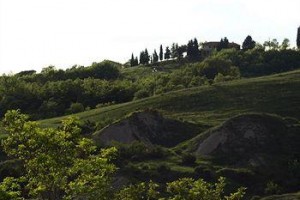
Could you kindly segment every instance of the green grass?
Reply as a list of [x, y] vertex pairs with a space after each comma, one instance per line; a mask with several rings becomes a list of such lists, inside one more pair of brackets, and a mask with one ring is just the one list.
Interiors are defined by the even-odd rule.
[[[83, 120], [89, 120], [99, 122], [103, 122], [108, 120], [117, 120], [121, 119], [128, 114], [137, 110], [149, 108], [160, 110], [167, 117], [184, 120], [200, 124], [211, 126], [217, 125], [235, 115], [247, 112], [259, 112], [274, 113], [283, 116], [288, 116], [300, 119], [300, 70], [263, 77], [237, 80], [229, 82], [214, 84], [210, 86], [204, 86], [186, 89], [172, 92], [122, 104], [113, 105], [76, 114], [74, 115]], [[40, 122], [43, 127], [56, 127], [65, 116], [50, 119], [42, 120]]]

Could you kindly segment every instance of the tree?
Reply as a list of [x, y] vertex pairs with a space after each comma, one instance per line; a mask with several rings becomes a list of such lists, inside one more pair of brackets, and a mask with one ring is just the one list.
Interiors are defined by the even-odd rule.
[[173, 43], [171, 49], [171, 58], [173, 58], [173, 59], [178, 57], [178, 48], [179, 48], [177, 43]]
[[186, 45], [182, 45], [178, 47], [177, 45], [177, 54], [176, 52], [177, 56], [177, 59], [180, 60], [183, 58], [183, 53], [187, 51], [187, 46]]
[[228, 41], [227, 37], [224, 37], [224, 40], [222, 37], [217, 48], [217, 51], [219, 51], [223, 49], [227, 49], [229, 45], [229, 41]]
[[297, 36], [297, 41], [296, 41], [298, 49], [300, 49], [300, 27], [298, 27]]
[[153, 57], [153, 63], [157, 63], [159, 58], [157, 53], [155, 49], [152, 57]]
[[146, 48], [144, 52], [144, 59], [145, 63], [143, 64], [149, 64], [150, 58], [147, 48]]
[[167, 45], [165, 52], [164, 57], [166, 60], [170, 59], [171, 55], [171, 52], [168, 46]]
[[290, 44], [289, 41], [290, 43], [289, 39], [285, 38], [282, 42], [281, 46], [280, 44], [280, 49], [283, 50], [285, 50], [289, 48]]
[[145, 64], [145, 53], [146, 52], [142, 51], [140, 53], [140, 64]]
[[135, 57], [134, 62], [134, 66], [137, 66], [139, 64], [138, 57]]
[[161, 44], [160, 46], [159, 59], [161, 62], [163, 59], [163, 48]]
[[256, 43], [249, 34], [245, 39], [242, 45], [243, 50], [247, 50], [252, 49], [255, 47]]
[[190, 40], [187, 45], [186, 51], [187, 53], [187, 58], [192, 61], [196, 61], [200, 59], [200, 52], [198, 42], [196, 38], [194, 40]]
[[133, 54], [133, 52], [130, 60], [130, 63], [131, 67], [135, 66], [135, 59]]
[[277, 40], [278, 39], [272, 39], [272, 41], [268, 40], [270, 41], [265, 41], [263, 45], [265, 46], [263, 47], [265, 47], [269, 50], [278, 50], [279, 48], [279, 44]]
[[[56, 200], [59, 199], [75, 199], [79, 197], [86, 199], [97, 199], [101, 196], [102, 199], [110, 199], [110, 183], [112, 174], [115, 170], [115, 166], [110, 162], [117, 151], [113, 148], [102, 150], [99, 155], [92, 140], [86, 138], [82, 138], [80, 134], [81, 131], [78, 125], [78, 121], [73, 118], [69, 118], [63, 121], [61, 128], [57, 129], [48, 128], [46, 129], [39, 128], [38, 123], [28, 121], [28, 116], [21, 114], [17, 109], [6, 113], [3, 123], [9, 135], [2, 143], [4, 151], [10, 156], [14, 157], [23, 161], [25, 172], [24, 177], [21, 177], [26, 188], [23, 192], [28, 191], [29, 197], [40, 199]], [[10, 192], [14, 189], [16, 191], [18, 180], [14, 181], [14, 188], [10, 188], [10, 191], [3, 191], [8, 194], [17, 194]], [[2, 182], [2, 185], [7, 183]]]

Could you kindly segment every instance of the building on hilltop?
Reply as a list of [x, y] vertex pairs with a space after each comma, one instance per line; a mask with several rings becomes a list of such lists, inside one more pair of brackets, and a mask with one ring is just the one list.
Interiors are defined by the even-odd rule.
[[[202, 43], [202, 50], [204, 54], [205, 55], [207, 56], [211, 54], [213, 50], [215, 50], [219, 47], [220, 43], [221, 42], [217, 42], [214, 41], [210, 42], [206, 42]], [[232, 42], [230, 43], [228, 43], [228, 48], [233, 48], [239, 50], [241, 46], [239, 44]]]

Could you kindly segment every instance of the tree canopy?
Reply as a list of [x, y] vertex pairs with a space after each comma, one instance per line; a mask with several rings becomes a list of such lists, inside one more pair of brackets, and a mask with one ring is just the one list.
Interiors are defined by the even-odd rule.
[[242, 45], [243, 50], [247, 50], [252, 49], [254, 48], [256, 43], [249, 34], [245, 39]]

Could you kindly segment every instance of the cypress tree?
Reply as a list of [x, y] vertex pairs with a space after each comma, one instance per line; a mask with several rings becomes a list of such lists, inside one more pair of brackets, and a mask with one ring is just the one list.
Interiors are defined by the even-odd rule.
[[164, 57], [166, 60], [170, 59], [171, 53], [171, 52], [168, 46], [167, 45], [165, 52]]
[[137, 56], [134, 61], [135, 66], [139, 65], [138, 58]]
[[145, 64], [145, 52], [143, 51], [141, 51], [140, 56], [140, 64]]
[[153, 59], [153, 63], [159, 62], [158, 61], [159, 58], [157, 53], [155, 49], [152, 57]]
[[131, 67], [135, 66], [135, 62], [133, 52], [130, 60], [130, 63]]
[[146, 47], [144, 54], [144, 64], [149, 64], [150, 58], [147, 48]]
[[160, 61], [164, 60], [163, 59], [163, 49], [162, 45], [160, 45], [160, 49], [159, 56]]
[[190, 59], [194, 58], [193, 57], [193, 42], [194, 41], [190, 40], [187, 45], [187, 57]]

